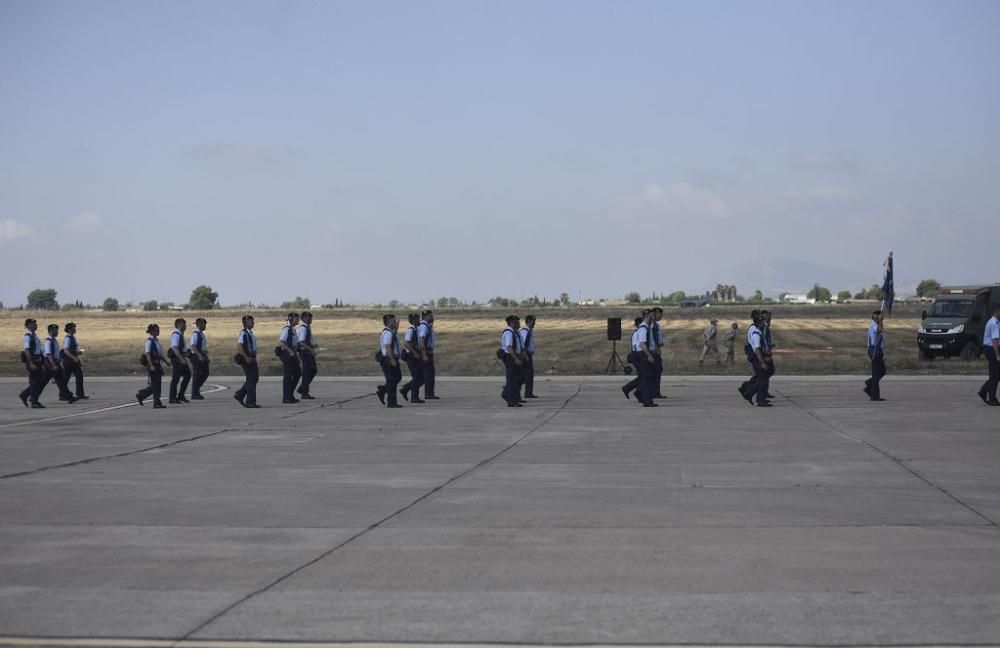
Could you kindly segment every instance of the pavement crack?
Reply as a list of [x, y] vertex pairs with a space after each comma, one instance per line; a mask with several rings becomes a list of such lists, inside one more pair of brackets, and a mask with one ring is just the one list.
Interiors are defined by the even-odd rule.
[[30, 470], [0, 475], [0, 479], [7, 479], [32, 475], [52, 470], [89, 464], [99, 461], [127, 457], [168, 448], [179, 445], [218, 435], [226, 432], [237, 431], [233, 427], [173, 441], [153, 446], [115, 454], [98, 456], [49, 466], [44, 466]]
[[241, 605], [270, 590], [305, 570], [317, 564], [331, 555], [410, 510], [466, 476], [497, 459], [510, 451], [559, 415], [581, 392], [583, 386], [581, 382], [572, 394], [564, 400], [562, 404], [531, 429], [495, 453], [448, 479], [415, 499], [408, 504], [387, 515], [346, 539], [304, 563], [294, 568], [263, 586], [251, 592], [214, 614], [181, 637], [179, 643], [189, 640], [193, 636]]
[[802, 411], [842, 437], [861, 444], [880, 454], [930, 487], [935, 489], [991, 526], [996, 528], [1000, 527], [998, 523], [944, 487], [934, 482], [909, 465], [903, 460], [866, 439], [841, 429], [837, 426], [823, 418], [818, 413], [803, 405], [788, 395], [776, 390], [778, 394], [784, 397]]

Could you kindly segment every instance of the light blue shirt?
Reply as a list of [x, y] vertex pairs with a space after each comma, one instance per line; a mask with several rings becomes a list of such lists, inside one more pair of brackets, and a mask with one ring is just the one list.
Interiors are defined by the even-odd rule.
[[61, 356], [61, 352], [57, 338], [47, 337], [44, 343], [44, 356], [51, 356], [52, 361], [59, 363]]
[[644, 323], [643, 322], [636, 330], [632, 337], [632, 351], [641, 351], [641, 344], [646, 341], [649, 352], [653, 352], [657, 349], [656, 342], [650, 333], [650, 326]]
[[655, 320], [652, 324], [653, 340], [657, 346], [662, 346], [663, 336], [662, 327]]
[[[189, 343], [191, 348], [196, 349], [203, 354], [207, 354], [207, 338], [203, 332], [197, 330], [191, 335]], [[200, 333], [200, 344], [198, 343], [199, 335]]]
[[312, 342], [311, 331], [310, 326], [304, 323], [301, 323], [298, 330], [297, 336], [297, 340], [304, 343], [308, 343], [312, 347]]
[[394, 352], [395, 357], [399, 357], [400, 353], [398, 336], [390, 329], [386, 327], [383, 330], [380, 337], [380, 349], [384, 357], [389, 357], [388, 348], [391, 346]]
[[508, 347], [512, 348], [513, 352], [519, 354], [523, 352], [523, 347], [521, 337], [515, 333], [514, 329], [509, 326], [502, 331], [500, 341], [500, 347], [503, 352], [507, 352]]
[[416, 331], [416, 326], [410, 325], [404, 334], [404, 339], [406, 342], [410, 342], [412, 346], [416, 349], [417, 341], [415, 337]]
[[63, 348], [71, 351], [77, 346], [77, 342], [74, 335], [65, 334], [63, 341]]
[[257, 343], [255, 335], [250, 329], [243, 329], [238, 335], [237, 340], [238, 344], [242, 344], [247, 354], [255, 357], [257, 353]]
[[1000, 339], [1000, 322], [995, 315], [987, 322], [984, 333], [983, 346], [992, 346], [992, 341]]
[[[521, 339], [522, 345], [529, 354], [534, 354], [536, 350], [536, 345], [535, 336], [533, 330], [526, 327], [519, 329], [519, 335]], [[529, 332], [530, 334], [530, 340], [529, 337]]]
[[762, 349], [763, 337], [761, 332], [756, 325], [751, 325], [748, 329], [746, 337], [747, 342], [753, 350]]
[[23, 338], [23, 350], [32, 350], [34, 357], [39, 357], [41, 353], [41, 344], [36, 334], [32, 332], [26, 332]]
[[868, 329], [867, 343], [869, 351], [877, 347], [880, 350], [884, 350], [884, 336], [878, 332], [878, 325], [876, 322], [872, 321]]
[[171, 335], [170, 346], [173, 348], [181, 348], [183, 345], [182, 333], [178, 330], [175, 329]]
[[293, 350], [297, 349], [298, 338], [294, 329], [287, 323], [282, 329], [279, 337], [279, 341], [283, 342]]
[[146, 353], [150, 353], [159, 358], [163, 358], [163, 350], [162, 345], [158, 339], [150, 337], [145, 341], [144, 350]]
[[417, 335], [419, 339], [425, 339], [425, 345], [428, 350], [433, 350], [436, 342], [436, 336], [432, 325], [425, 321], [421, 321], [417, 330]]
[[639, 346], [645, 338], [645, 330], [640, 326], [632, 333], [631, 338], [631, 348], [634, 352], [640, 350]]

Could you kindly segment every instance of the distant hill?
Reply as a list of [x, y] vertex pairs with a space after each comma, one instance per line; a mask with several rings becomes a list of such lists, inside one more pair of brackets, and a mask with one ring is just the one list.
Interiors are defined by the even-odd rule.
[[[741, 264], [721, 272], [716, 283], [730, 283], [736, 285], [740, 294], [749, 295], [759, 289], [767, 296], [776, 296], [782, 293], [805, 294], [817, 283], [831, 290], [833, 294], [846, 289], [854, 293], [875, 284], [881, 284], [883, 278], [881, 264], [878, 260], [863, 271], [793, 259], [771, 258], [751, 263]], [[916, 283], [897, 276], [895, 283], [896, 294], [901, 295], [914, 293]]]

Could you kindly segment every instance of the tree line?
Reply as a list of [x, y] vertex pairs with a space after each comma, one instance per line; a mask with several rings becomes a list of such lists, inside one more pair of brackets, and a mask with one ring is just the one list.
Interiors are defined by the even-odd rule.
[[[654, 291], [650, 296], [644, 297], [636, 290], [624, 294], [623, 301], [628, 304], [660, 303], [675, 304], [691, 300], [718, 303], [776, 303], [784, 300], [785, 294], [779, 295], [777, 300], [766, 296], [758, 288], [749, 298], [739, 294], [736, 285], [717, 284], [715, 289], [702, 295], [690, 294], [680, 291], [658, 294]], [[566, 307], [571, 305], [569, 293], [565, 292], [551, 299], [536, 295], [523, 299], [496, 296], [481, 304], [475, 301], [467, 302], [454, 297], [431, 298], [417, 306], [437, 309], [488, 306], [508, 308], [519, 307]], [[114, 297], [107, 297], [99, 307], [77, 300], [59, 304], [56, 288], [35, 288], [27, 295], [25, 308], [32, 310], [100, 309], [104, 311], [115, 311], [137, 307], [131, 303], [122, 304]], [[192, 289], [189, 301], [179, 307], [191, 310], [208, 310], [220, 308], [219, 293], [205, 284]], [[880, 300], [884, 298], [881, 286], [873, 283], [869, 288], [853, 293], [848, 290], [838, 291], [836, 301], [847, 301], [851, 299]], [[927, 278], [918, 283], [916, 290], [917, 297], [934, 298], [942, 284], [933, 278]], [[314, 307], [310, 299], [296, 295], [293, 299], [281, 303], [279, 307], [284, 310], [307, 310]], [[144, 311], [162, 311], [176, 309], [179, 305], [169, 301], [148, 300], [137, 305]], [[822, 302], [832, 301], [834, 297], [829, 289], [816, 283], [807, 294], [807, 298]], [[321, 308], [330, 309], [349, 307], [338, 298], [332, 303], [323, 303]], [[386, 305], [394, 309], [409, 305], [398, 300], [392, 300]], [[239, 306], [260, 309], [271, 308], [267, 304], [239, 304]], [[0, 309], [5, 307], [0, 301]], [[607, 301], [603, 298], [594, 301]]]

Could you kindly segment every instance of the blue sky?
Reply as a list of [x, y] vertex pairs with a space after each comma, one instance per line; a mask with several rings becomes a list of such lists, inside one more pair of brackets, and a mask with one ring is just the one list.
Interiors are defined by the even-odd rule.
[[878, 274], [887, 249], [895, 249], [899, 276], [959, 281], [1000, 280], [997, 243], [1000, 166], [1000, 2], [222, 2], [0, 2], [0, 301], [19, 304], [33, 287], [56, 287], [62, 300], [151, 299], [183, 301], [200, 282], [216, 287], [224, 303], [279, 302], [299, 293], [321, 303], [339, 298], [352, 302], [533, 295], [618, 296], [627, 291], [702, 290], [724, 282], [744, 287], [734, 269], [758, 260], [793, 258]]

